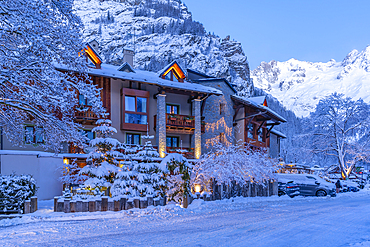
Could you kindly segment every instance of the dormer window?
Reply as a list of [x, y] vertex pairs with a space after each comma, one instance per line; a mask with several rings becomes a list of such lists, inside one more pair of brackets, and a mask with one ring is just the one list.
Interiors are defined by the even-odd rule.
[[163, 79], [165, 79], [173, 81], [179, 82], [180, 78], [173, 69], [171, 70], [165, 75]]
[[185, 73], [177, 63], [178, 62], [172, 62], [172, 63], [166, 66], [159, 74], [162, 79], [178, 82], [184, 82], [185, 77]]

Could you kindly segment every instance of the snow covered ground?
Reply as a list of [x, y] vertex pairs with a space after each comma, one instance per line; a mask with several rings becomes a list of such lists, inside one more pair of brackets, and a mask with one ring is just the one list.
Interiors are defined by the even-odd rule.
[[41, 201], [37, 212], [15, 219], [6, 219], [0, 220], [0, 246], [370, 246], [370, 190], [363, 190], [356, 193], [339, 194], [336, 198], [297, 197], [292, 199], [286, 196], [280, 198], [276, 196], [267, 198], [236, 198], [227, 200], [211, 202], [195, 201], [186, 210], [174, 205], [170, 205], [142, 210], [133, 210], [116, 212], [74, 213], [68, 214], [52, 212], [52, 201]]

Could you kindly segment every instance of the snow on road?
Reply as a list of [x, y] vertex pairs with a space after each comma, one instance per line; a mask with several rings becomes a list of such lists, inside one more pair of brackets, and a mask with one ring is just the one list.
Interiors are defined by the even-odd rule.
[[55, 213], [47, 209], [42, 209], [35, 213], [19, 219], [0, 220], [0, 246], [134, 246], [306, 246], [370, 246], [370, 191], [362, 191], [357, 193], [340, 194], [337, 198], [329, 198], [301, 197], [292, 199], [288, 197], [252, 198], [238, 198], [213, 202], [196, 201], [186, 210], [173, 205], [142, 210], [134, 210], [115, 212], [77, 213], [73, 214]]

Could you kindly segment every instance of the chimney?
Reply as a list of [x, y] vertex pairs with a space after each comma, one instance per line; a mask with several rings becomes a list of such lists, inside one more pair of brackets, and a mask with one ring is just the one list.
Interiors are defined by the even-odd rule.
[[132, 50], [127, 49], [123, 49], [123, 60], [124, 64], [126, 61], [131, 67], [135, 67], [133, 65], [134, 51]]

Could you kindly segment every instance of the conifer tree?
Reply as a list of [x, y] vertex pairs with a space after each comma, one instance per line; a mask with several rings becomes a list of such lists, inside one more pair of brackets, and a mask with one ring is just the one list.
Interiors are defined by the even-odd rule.
[[84, 182], [84, 186], [90, 189], [96, 189], [103, 190], [104, 187], [109, 188], [112, 186], [117, 173], [119, 171], [118, 162], [115, 157], [121, 156], [121, 153], [114, 150], [120, 147], [120, 142], [116, 139], [109, 137], [118, 131], [115, 128], [110, 126], [112, 121], [105, 119], [101, 119], [97, 121], [97, 126], [91, 130], [96, 134], [96, 138], [90, 141], [90, 146], [94, 149], [89, 154], [87, 159], [88, 165], [81, 169], [80, 173], [88, 175], [90, 177]]

